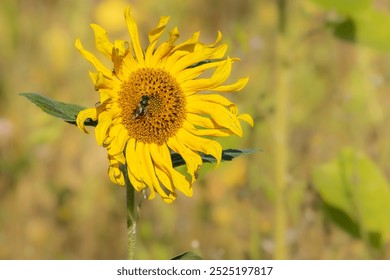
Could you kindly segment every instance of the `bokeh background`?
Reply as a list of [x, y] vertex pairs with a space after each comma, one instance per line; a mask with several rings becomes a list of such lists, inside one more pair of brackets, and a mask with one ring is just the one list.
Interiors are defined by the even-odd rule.
[[228, 55], [242, 59], [234, 65], [231, 82], [248, 75], [251, 81], [244, 90], [228, 97], [238, 103], [241, 112], [249, 112], [255, 118], [255, 127], [251, 129], [244, 124], [245, 136], [226, 139], [222, 141], [224, 148], [257, 148], [263, 151], [221, 165], [216, 169], [211, 165], [203, 165], [191, 199], [180, 194], [174, 204], [166, 205], [158, 198], [143, 202], [138, 230], [137, 259], [167, 259], [186, 251], [192, 251], [207, 259], [390, 259], [390, 204], [388, 180], [390, 176], [390, 55], [390, 2], [386, 0], [338, 1], [306, 0], [186, 0], [83, 1], [72, 0], [1, 0], [0, 8], [0, 259], [126, 259], [126, 216], [125, 189], [114, 185], [108, 180], [106, 150], [96, 145], [92, 128], [90, 135], [83, 134], [76, 127], [49, 116], [17, 94], [24, 92], [36, 92], [60, 101], [92, 107], [99, 100], [87, 73], [92, 66], [74, 48], [75, 39], [80, 37], [86, 49], [95, 51], [93, 33], [88, 24], [98, 23], [108, 30], [111, 39], [128, 39], [122, 10], [129, 2], [145, 43], [147, 33], [157, 22], [160, 15], [171, 15], [170, 29], [178, 25], [182, 41], [200, 29], [202, 41], [213, 42], [219, 29], [229, 45]]

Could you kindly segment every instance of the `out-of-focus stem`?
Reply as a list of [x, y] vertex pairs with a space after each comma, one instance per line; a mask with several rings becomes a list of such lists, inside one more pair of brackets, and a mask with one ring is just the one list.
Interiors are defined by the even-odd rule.
[[276, 190], [275, 203], [275, 244], [274, 259], [284, 259], [288, 258], [286, 243], [287, 222], [286, 213], [286, 201], [285, 197], [286, 189], [286, 182], [288, 162], [288, 120], [287, 109], [289, 101], [289, 66], [287, 54], [288, 48], [287, 49], [286, 22], [286, 0], [278, 0], [279, 29], [277, 43], [277, 59], [275, 77], [276, 84], [275, 123], [274, 131], [275, 145], [275, 186]]

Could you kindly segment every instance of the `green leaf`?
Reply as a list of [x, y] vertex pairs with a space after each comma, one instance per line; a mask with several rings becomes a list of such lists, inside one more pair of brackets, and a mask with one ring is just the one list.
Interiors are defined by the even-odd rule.
[[171, 259], [174, 260], [202, 260], [202, 258], [194, 253], [190, 252], [187, 252], [180, 254], [176, 256], [173, 258]]
[[[81, 106], [73, 104], [69, 104], [61, 102], [56, 101], [44, 96], [34, 93], [21, 93], [21, 95], [25, 97], [45, 112], [50, 115], [61, 119], [69, 123], [76, 124], [76, 119], [79, 112], [85, 108]], [[87, 120], [84, 125], [96, 126], [98, 123], [91, 120]]]
[[206, 59], [208, 60], [204, 60], [191, 65], [186, 68], [194, 68], [200, 66], [204, 64], [206, 64], [214, 62], [222, 61], [224, 59]]
[[314, 185], [328, 208], [327, 213], [332, 212], [330, 216], [334, 222], [351, 234], [361, 237], [365, 234], [373, 246], [379, 245], [390, 240], [390, 191], [389, 184], [377, 165], [365, 155], [348, 148], [342, 151], [337, 158], [316, 168], [313, 174]]
[[[241, 149], [243, 150], [235, 149], [227, 149], [222, 151], [222, 161], [230, 161], [234, 159], [236, 157], [243, 155], [247, 155], [252, 154], [259, 151], [260, 150], [252, 149]], [[171, 156], [173, 167], [177, 167], [185, 164], [185, 162], [181, 155], [173, 152], [172, 154], [171, 152]], [[216, 160], [213, 156], [200, 153], [203, 162], [206, 163], [210, 163], [217, 162]]]
[[372, 4], [372, 0], [310, 0], [313, 2], [320, 5], [326, 9], [331, 10], [333, 10], [339, 12], [343, 14], [349, 15], [364, 11], [371, 8]]

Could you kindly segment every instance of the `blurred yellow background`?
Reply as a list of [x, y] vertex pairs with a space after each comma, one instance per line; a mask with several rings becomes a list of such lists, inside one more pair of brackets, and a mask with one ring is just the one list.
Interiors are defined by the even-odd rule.
[[[336, 39], [324, 26], [324, 18], [333, 15], [307, 0], [286, 1], [286, 34], [280, 36], [280, 12], [277, 0], [164, 0], [105, 1], [49, 0], [1, 0], [0, 6], [0, 259], [126, 259], [126, 218], [125, 189], [110, 183], [107, 173], [108, 163], [105, 149], [97, 146], [94, 136], [81, 133], [78, 128], [47, 115], [18, 94], [24, 92], [35, 92], [63, 102], [92, 106], [99, 100], [87, 73], [94, 68], [74, 48], [75, 38], [80, 38], [86, 49], [96, 53], [90, 23], [98, 23], [108, 31], [111, 39], [129, 39], [123, 16], [124, 7], [130, 3], [143, 40], [162, 15], [172, 15], [168, 30], [178, 25], [182, 41], [200, 29], [202, 42], [213, 42], [219, 29], [229, 46], [228, 55], [241, 58], [240, 62], [234, 64], [231, 81], [247, 76], [251, 77], [248, 86], [238, 94], [228, 96], [239, 104], [240, 112], [249, 112], [256, 121], [253, 130], [244, 124], [244, 138], [232, 137], [223, 141], [224, 148], [260, 148], [261, 152], [221, 164], [217, 170], [211, 165], [204, 165], [194, 188], [192, 199], [180, 194], [174, 204], [168, 206], [159, 198], [143, 202], [138, 230], [137, 259], [168, 259], [185, 251], [193, 251], [207, 259], [364, 259], [373, 257], [363, 240], [353, 238], [328, 220], [321, 208], [321, 199], [313, 187], [311, 176], [314, 167], [331, 159], [345, 146], [362, 150], [379, 166], [386, 177], [390, 179], [390, 109], [390, 58], [389, 54]], [[378, 0], [375, 7], [390, 16], [390, 3]], [[389, 244], [385, 244], [380, 258], [390, 258]], [[284, 94], [285, 99], [279, 100], [278, 92]]]

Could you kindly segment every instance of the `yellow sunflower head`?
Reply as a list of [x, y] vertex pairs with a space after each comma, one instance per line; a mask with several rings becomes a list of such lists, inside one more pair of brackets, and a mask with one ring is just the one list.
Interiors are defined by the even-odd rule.
[[[222, 36], [219, 32], [215, 42], [209, 45], [199, 42], [199, 32], [193, 34], [191, 38], [179, 44], [175, 44], [179, 35], [177, 27], [173, 29], [168, 40], [158, 45], [157, 41], [163, 33], [170, 17], [161, 17], [155, 29], [149, 32], [149, 44], [144, 52], [140, 43], [137, 25], [130, 13], [129, 6], [125, 11], [125, 18], [130, 37], [130, 43], [123, 40], [110, 41], [106, 31], [99, 26], [92, 23], [97, 49], [113, 62], [113, 66], [107, 68], [91, 53], [84, 49], [80, 41], [76, 39], [76, 47], [87, 60], [96, 68], [96, 72], [90, 72], [90, 76], [100, 95], [100, 102], [99, 106], [81, 111], [77, 117], [77, 126], [86, 133], [84, 122], [88, 119], [98, 121], [95, 131], [97, 143], [107, 149], [109, 162], [109, 176], [112, 182], [124, 186], [125, 182], [124, 166], [127, 170], [127, 175], [134, 188], [138, 191], [148, 188], [148, 199], [154, 198], [156, 192], [167, 202], [171, 202], [175, 199], [177, 189], [188, 196], [192, 195], [192, 184], [196, 178], [196, 174], [203, 161], [198, 152], [214, 156], [219, 164], [223, 150], [218, 142], [210, 139], [209, 136], [228, 136], [234, 134], [242, 136], [242, 129], [239, 120], [243, 120], [253, 126], [253, 119], [248, 114], [239, 114], [236, 105], [219, 94], [202, 92], [229, 92], [241, 90], [248, 83], [248, 77], [229, 85], [224, 85], [231, 72], [232, 63], [239, 59], [225, 57], [227, 46], [220, 43]], [[173, 168], [170, 154], [173, 151], [180, 154], [185, 161], [189, 176], [185, 176]], [[211, 76], [199, 78], [206, 70], [211, 70]]]

